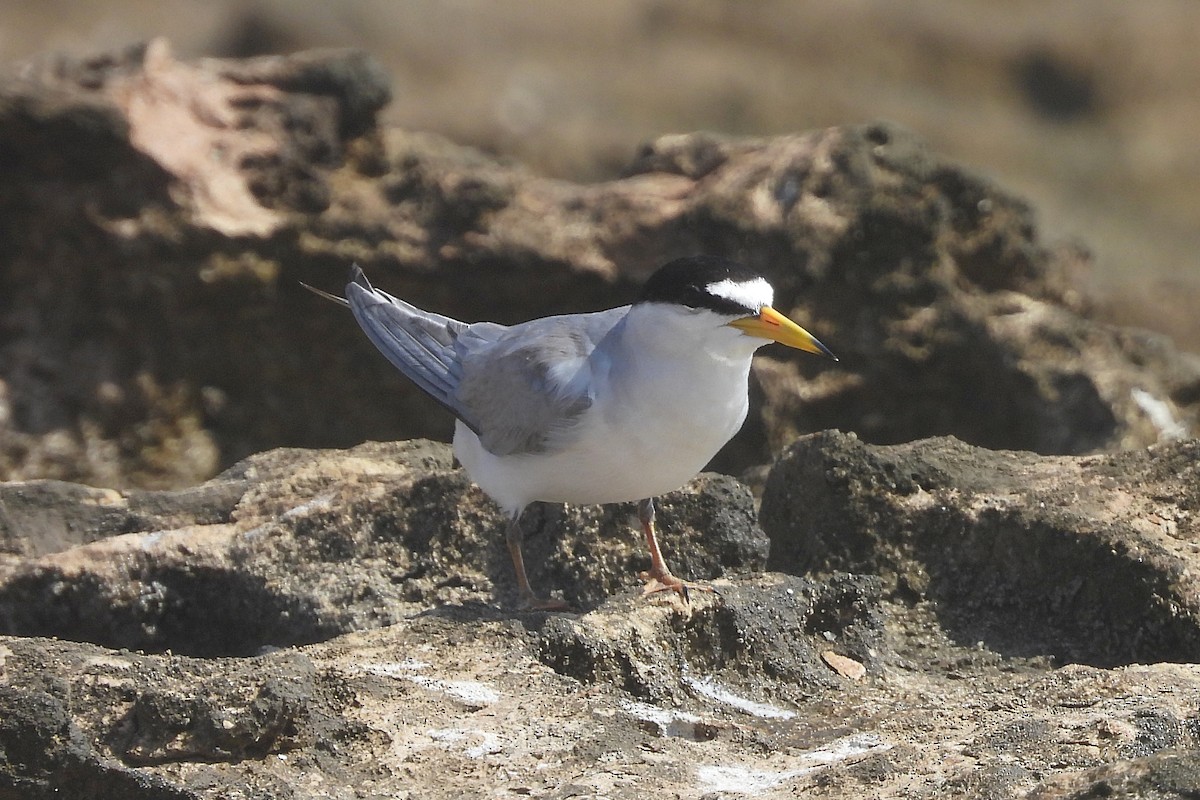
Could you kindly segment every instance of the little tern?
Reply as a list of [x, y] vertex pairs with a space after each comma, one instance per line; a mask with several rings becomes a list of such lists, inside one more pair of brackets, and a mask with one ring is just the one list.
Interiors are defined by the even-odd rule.
[[373, 287], [358, 266], [353, 267], [344, 299], [313, 288], [319, 294], [349, 307], [369, 339], [395, 367], [456, 417], [453, 451], [471, 479], [509, 515], [506, 541], [514, 565], [520, 601], [524, 608], [559, 609], [566, 604], [537, 596], [529, 585], [522, 554], [521, 512], [534, 501], [592, 504], [636, 501], [651, 561], [645, 593], [671, 589], [686, 596], [688, 584], [670, 573], [657, 542], [653, 497], [675, 490], [695, 476], [742, 426], [748, 411], [748, 379], [753, 353], [770, 341], [835, 358], [815, 337], [773, 308], [773, 288], [762, 275], [734, 261], [714, 256], [689, 256], [669, 262], [651, 275], [634, 304], [599, 312], [553, 316], [509, 326], [489, 322], [467, 323], [423, 310]]

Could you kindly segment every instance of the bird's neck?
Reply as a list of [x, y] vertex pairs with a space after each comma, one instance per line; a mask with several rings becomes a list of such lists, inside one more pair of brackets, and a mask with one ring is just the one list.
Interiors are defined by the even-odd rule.
[[653, 314], [637, 313], [637, 306], [620, 324], [624, 329], [614, 338], [613, 369], [623, 371], [625, 380], [617, 382], [622, 386], [636, 386], [640, 392], [659, 395], [661, 399], [685, 400], [678, 395], [685, 392], [701, 403], [736, 403], [745, 398], [752, 356], [758, 343], [731, 328], [699, 327], [691, 331], [680, 325], [675, 330]]
[[710, 369], [729, 369], [735, 371], [747, 371], [754, 352], [766, 342], [746, 335], [729, 326], [719, 324], [719, 318], [707, 315], [694, 318], [684, 317], [667, 317], [654, 313], [653, 307], [635, 305], [620, 323], [617, 339], [625, 360], [629, 358], [652, 357], [659, 360], [673, 360], [679, 362], [681, 368]]

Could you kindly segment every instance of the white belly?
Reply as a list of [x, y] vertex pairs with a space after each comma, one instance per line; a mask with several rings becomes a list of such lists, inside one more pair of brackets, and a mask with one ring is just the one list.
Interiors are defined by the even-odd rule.
[[658, 385], [643, 380], [635, 383], [640, 390], [632, 396], [603, 392], [581, 422], [578, 432], [561, 451], [497, 456], [484, 449], [476, 435], [460, 422], [454, 436], [455, 453], [474, 482], [510, 513], [516, 513], [528, 503], [538, 501], [595, 504], [634, 501], [675, 490], [696, 475], [741, 426], [747, 413], [747, 382], [750, 360], [748, 354], [743, 363], [709, 367], [702, 377], [683, 383], [689, 390], [680, 393], [678, 377], [665, 379]]

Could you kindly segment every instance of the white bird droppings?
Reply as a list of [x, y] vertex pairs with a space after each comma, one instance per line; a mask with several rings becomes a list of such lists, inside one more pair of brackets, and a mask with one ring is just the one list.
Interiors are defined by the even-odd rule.
[[447, 695], [468, 705], [481, 707], [499, 702], [501, 694], [491, 687], [479, 682], [436, 679], [420, 674], [420, 670], [429, 667], [429, 664], [413, 659], [405, 659], [404, 661], [391, 663], [371, 663], [362, 665], [363, 670], [372, 674], [406, 680], [419, 686]]
[[698, 679], [685, 676], [684, 682], [695, 692], [707, 698], [734, 708], [744, 713], [761, 718], [778, 719], [790, 719], [796, 716], [795, 712], [768, 704], [762, 703], [738, 696], [728, 689], [718, 684], [711, 678]]
[[807, 774], [839, 762], [861, 758], [888, 750], [892, 746], [873, 734], [856, 734], [836, 740], [825, 746], [787, 759], [789, 768], [779, 770], [753, 769], [742, 766], [707, 765], [696, 768], [696, 777], [705, 793], [712, 792], [748, 795], [756, 795]]

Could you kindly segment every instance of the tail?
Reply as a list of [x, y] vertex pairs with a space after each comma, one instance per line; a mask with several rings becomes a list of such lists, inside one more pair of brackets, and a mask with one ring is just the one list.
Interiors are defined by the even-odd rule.
[[[311, 292], [321, 297], [336, 303], [344, 307], [349, 307], [349, 303], [346, 299], [317, 288], [300, 281], [300, 285]], [[357, 269], [356, 265], [354, 268]]]
[[460, 334], [468, 328], [467, 324], [454, 319], [422, 310], [373, 287], [359, 267], [354, 265], [351, 271], [345, 299], [314, 289], [317, 294], [349, 307], [361, 327], [375, 346], [396, 368], [473, 430], [478, 431], [477, 425], [455, 396], [461, 376], [461, 364], [456, 343]]

